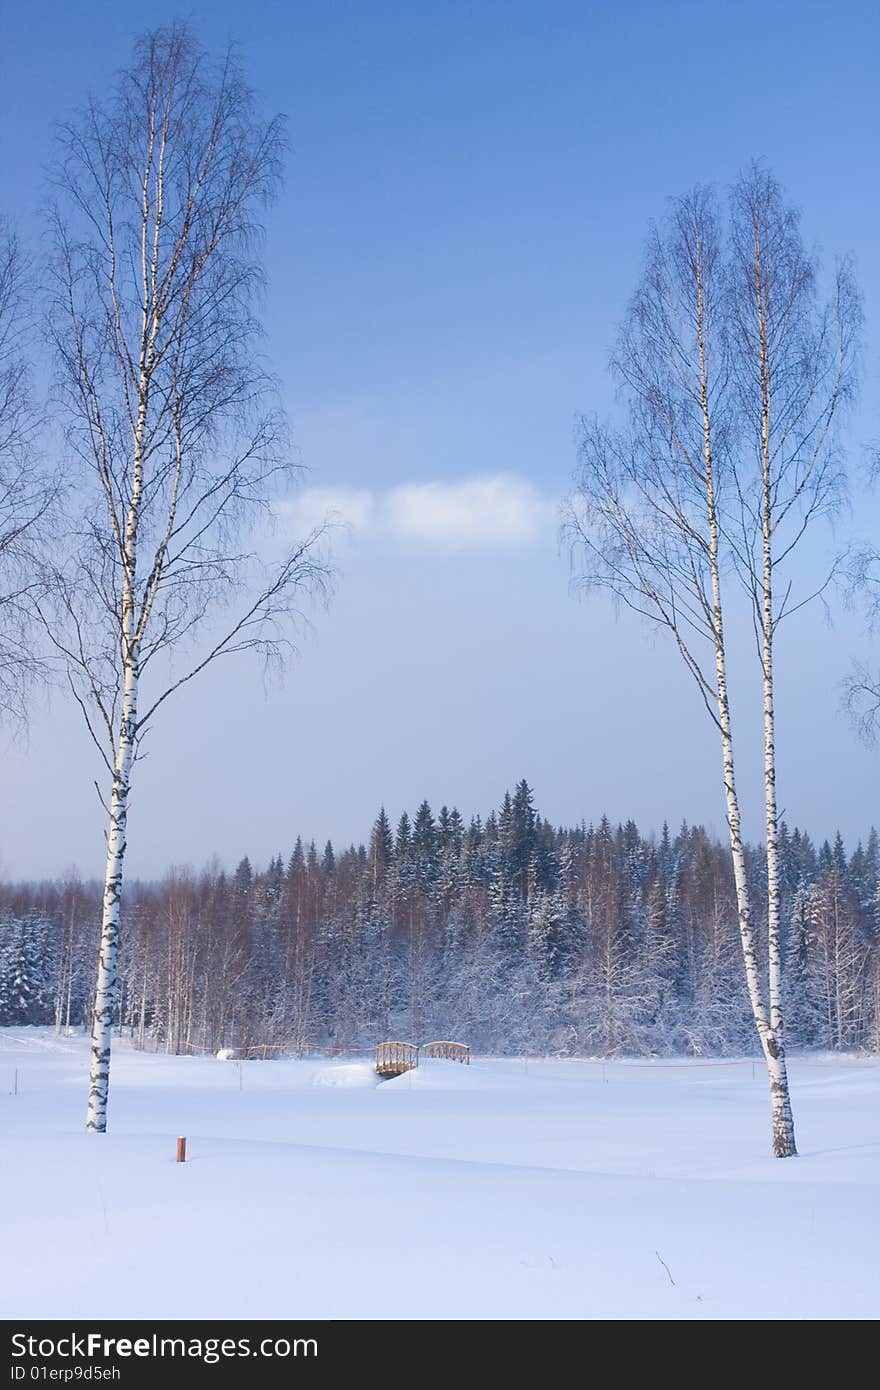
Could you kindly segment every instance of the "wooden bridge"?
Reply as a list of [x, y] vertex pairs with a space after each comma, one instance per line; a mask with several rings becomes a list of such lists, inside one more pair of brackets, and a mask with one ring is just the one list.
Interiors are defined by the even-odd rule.
[[468, 1065], [470, 1058], [470, 1050], [468, 1045], [448, 1040], [441, 1040], [423, 1044], [420, 1050], [422, 1056], [429, 1058], [440, 1058], [457, 1062]]
[[419, 1046], [404, 1042], [389, 1041], [380, 1044], [376, 1047], [375, 1068], [379, 1075], [385, 1077], [395, 1077], [418, 1067], [419, 1057]]
[[377, 1045], [375, 1053], [375, 1069], [381, 1077], [395, 1077], [418, 1067], [420, 1057], [450, 1060], [469, 1065], [470, 1051], [468, 1045], [446, 1040], [432, 1042], [419, 1046], [401, 1041], [389, 1041]]

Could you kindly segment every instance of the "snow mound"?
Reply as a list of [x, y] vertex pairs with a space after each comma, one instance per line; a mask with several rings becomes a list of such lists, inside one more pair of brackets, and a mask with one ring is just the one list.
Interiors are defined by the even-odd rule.
[[366, 1088], [375, 1088], [379, 1083], [379, 1078], [371, 1063], [364, 1062], [324, 1067], [316, 1073], [312, 1085], [345, 1089]]
[[466, 1091], [504, 1088], [507, 1083], [507, 1077], [491, 1072], [482, 1064], [472, 1064], [468, 1066], [446, 1059], [422, 1058], [419, 1066], [383, 1083], [383, 1090], [388, 1091], [408, 1089]]
[[222, 1061], [233, 1060], [235, 1057], [235, 1049], [230, 1047], [226, 1047], [218, 1050], [216, 1054], [216, 1059]]

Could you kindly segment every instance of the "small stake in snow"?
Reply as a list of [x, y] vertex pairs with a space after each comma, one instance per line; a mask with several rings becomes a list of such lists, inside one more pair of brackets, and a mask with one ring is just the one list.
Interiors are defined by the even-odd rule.
[[178, 1137], [177, 1142], [177, 1154], [176, 1161], [179, 1163], [186, 1163], [186, 1144], [187, 1142], [185, 1137]]

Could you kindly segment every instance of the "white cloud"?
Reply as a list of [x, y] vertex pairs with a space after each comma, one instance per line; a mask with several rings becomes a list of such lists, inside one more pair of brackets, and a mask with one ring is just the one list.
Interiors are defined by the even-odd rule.
[[524, 479], [508, 473], [449, 482], [430, 482], [399, 485], [381, 494], [357, 489], [308, 489], [285, 505], [283, 511], [299, 529], [307, 529], [328, 516], [349, 526], [352, 530], [380, 532], [403, 540], [444, 547], [476, 549], [526, 545], [548, 531], [557, 513], [557, 504]]
[[554, 511], [554, 505], [525, 480], [511, 474], [468, 479], [453, 483], [437, 482], [409, 484], [395, 488], [387, 494], [384, 504], [385, 518], [393, 533], [408, 539], [476, 548], [525, 544], [535, 539]]

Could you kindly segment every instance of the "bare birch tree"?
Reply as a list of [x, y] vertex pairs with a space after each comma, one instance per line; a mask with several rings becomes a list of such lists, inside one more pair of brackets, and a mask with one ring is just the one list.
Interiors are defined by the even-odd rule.
[[26, 716], [26, 692], [40, 667], [30, 637], [31, 603], [38, 577], [38, 545], [54, 493], [54, 484], [43, 469], [37, 450], [40, 419], [34, 403], [25, 346], [28, 341], [26, 303], [26, 267], [17, 237], [0, 218], [0, 714], [18, 722]]
[[56, 568], [54, 609], [42, 608], [48, 632], [66, 660], [70, 687], [102, 759], [109, 787], [104, 802], [108, 822], [100, 952], [93, 1021], [87, 1128], [105, 1131], [120, 935], [120, 907], [132, 773], [145, 733], [168, 698], [220, 656], [248, 651], [282, 659], [301, 604], [326, 578], [312, 533], [271, 570], [259, 564], [246, 539], [263, 520], [273, 490], [288, 470], [283, 423], [272, 406], [271, 383], [259, 361], [255, 296], [261, 284], [258, 217], [277, 189], [283, 140], [279, 121], [262, 119], [233, 53], [215, 66], [185, 27], [170, 27], [144, 36], [106, 100], [92, 102], [60, 132], [54, 229], [56, 285], [51, 323], [71, 459], [79, 463], [78, 510], [71, 524], [66, 560]]
[[568, 511], [567, 530], [580, 564], [579, 583], [604, 589], [635, 611], [668, 631], [719, 734], [726, 812], [736, 892], [737, 915], [749, 998], [770, 1081], [772, 1148], [778, 1158], [796, 1153], [785, 1060], [764, 998], [746, 868], [736, 776], [723, 591], [725, 499], [732, 484], [731, 451], [734, 443], [726, 324], [727, 280], [719, 212], [714, 195], [700, 188], [674, 202], [664, 227], [652, 230], [643, 279], [631, 303], [613, 364], [628, 404], [628, 423], [618, 432], [586, 419], [582, 423], [577, 487]]
[[777, 634], [783, 619], [820, 595], [832, 578], [834, 565], [819, 583], [799, 591], [786, 569], [813, 522], [833, 510], [844, 486], [843, 466], [836, 444], [836, 426], [855, 386], [855, 351], [862, 313], [848, 262], [838, 267], [829, 304], [819, 306], [816, 263], [803, 246], [797, 213], [785, 203], [779, 184], [765, 168], [754, 163], [737, 181], [731, 199], [729, 309], [730, 357], [742, 435], [734, 460], [739, 526], [732, 536], [734, 555], [752, 604], [762, 688], [770, 1028], [780, 1056], [784, 1059], [783, 997], [774, 659]]

